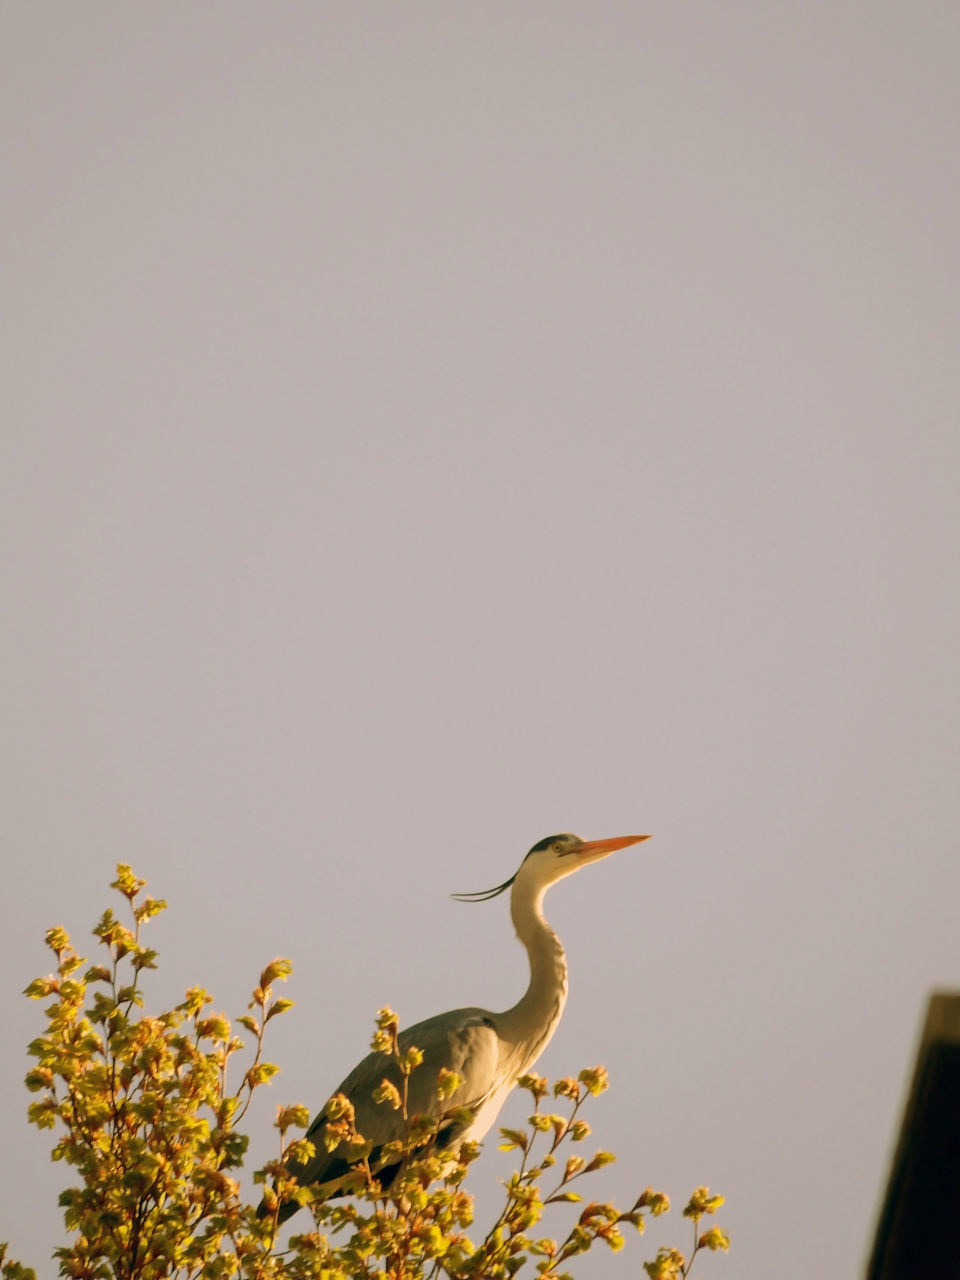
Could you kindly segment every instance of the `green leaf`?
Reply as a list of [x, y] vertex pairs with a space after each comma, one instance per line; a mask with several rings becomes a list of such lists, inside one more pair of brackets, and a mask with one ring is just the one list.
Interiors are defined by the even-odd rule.
[[730, 1241], [728, 1234], [718, 1226], [714, 1226], [699, 1236], [698, 1247], [714, 1251], [721, 1250], [729, 1253]]
[[48, 947], [59, 955], [63, 951], [70, 945], [70, 939], [68, 934], [64, 928], [58, 926], [48, 930], [45, 935], [45, 942]]
[[111, 883], [111, 887], [117, 890], [132, 901], [136, 894], [145, 886], [146, 881], [138, 878], [133, 872], [130, 866], [122, 863], [117, 863], [117, 879]]
[[33, 999], [44, 998], [59, 989], [59, 984], [56, 978], [50, 977], [34, 979], [24, 991], [23, 994]]
[[277, 980], [286, 980], [292, 972], [293, 966], [289, 959], [278, 957], [269, 963], [261, 974], [259, 985], [264, 990]]
[[410, 1046], [398, 1057], [398, 1065], [400, 1070], [404, 1075], [408, 1075], [423, 1063], [423, 1051], [415, 1046]]
[[528, 1091], [532, 1094], [537, 1102], [546, 1095], [548, 1091], [548, 1084], [545, 1078], [532, 1071], [518, 1077], [517, 1083], [519, 1087]]
[[584, 1172], [592, 1172], [616, 1161], [616, 1157], [613, 1153], [605, 1151], [598, 1151], [591, 1161], [585, 1167]]
[[176, 1007], [190, 1017], [196, 1016], [205, 1004], [212, 1002], [212, 998], [202, 987], [192, 987], [187, 990], [185, 1000]]
[[310, 1114], [306, 1106], [296, 1104], [285, 1107], [279, 1107], [275, 1125], [283, 1134], [290, 1127], [306, 1128], [310, 1121]]
[[381, 1082], [373, 1091], [371, 1097], [377, 1105], [388, 1105], [394, 1110], [400, 1110], [402, 1103], [401, 1095], [396, 1085], [386, 1078], [382, 1078]]
[[273, 1063], [262, 1062], [250, 1068], [247, 1072], [245, 1078], [250, 1087], [255, 1087], [269, 1081], [277, 1074], [279, 1067]]
[[588, 1090], [592, 1095], [598, 1095], [609, 1087], [609, 1079], [606, 1070], [603, 1066], [598, 1065], [597, 1067], [582, 1070], [579, 1074], [578, 1079]]
[[215, 1014], [199, 1020], [196, 1025], [199, 1038], [207, 1038], [219, 1042], [224, 1042], [229, 1039], [231, 1031], [230, 1023], [224, 1014]]
[[268, 1021], [275, 1016], [283, 1013], [294, 1007], [295, 1001], [288, 999], [278, 998], [272, 1004], [268, 1010], [264, 1021]]
[[520, 1130], [505, 1128], [500, 1128], [499, 1133], [503, 1136], [506, 1141], [499, 1145], [498, 1149], [505, 1151], [509, 1151], [518, 1148], [527, 1152], [529, 1145], [529, 1140], [527, 1134]]
[[35, 1068], [28, 1072], [25, 1078], [26, 1087], [32, 1092], [36, 1092], [44, 1088], [51, 1088], [54, 1082], [53, 1077], [53, 1073], [47, 1068]]
[[142, 922], [154, 916], [166, 908], [167, 904], [165, 900], [148, 897], [135, 908], [134, 916], [138, 923]]

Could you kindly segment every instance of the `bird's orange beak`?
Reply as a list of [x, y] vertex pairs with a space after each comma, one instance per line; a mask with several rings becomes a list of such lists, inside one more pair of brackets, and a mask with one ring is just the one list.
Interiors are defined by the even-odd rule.
[[604, 856], [631, 845], [641, 842], [650, 838], [649, 834], [642, 835], [631, 835], [586, 842], [574, 851], [579, 855]]

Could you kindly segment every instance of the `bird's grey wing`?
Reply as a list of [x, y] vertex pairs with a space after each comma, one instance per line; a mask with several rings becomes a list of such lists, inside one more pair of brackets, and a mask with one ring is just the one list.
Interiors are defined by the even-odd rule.
[[[402, 1051], [414, 1045], [424, 1053], [422, 1064], [410, 1075], [408, 1113], [435, 1116], [454, 1109], [465, 1108], [475, 1113], [495, 1091], [501, 1077], [500, 1042], [492, 1018], [482, 1009], [460, 1009], [429, 1019], [406, 1030], [399, 1036]], [[460, 1078], [460, 1084], [450, 1096], [441, 1101], [437, 1095], [438, 1074], [442, 1069], [453, 1072]]]
[[[491, 1018], [481, 1009], [461, 1009], [442, 1014], [405, 1029], [399, 1036], [401, 1051], [414, 1046], [423, 1052], [423, 1063], [413, 1071], [409, 1079], [408, 1114], [438, 1117], [451, 1109], [465, 1107], [475, 1114], [494, 1093], [499, 1082], [499, 1041]], [[387, 1102], [376, 1103], [372, 1095], [385, 1078], [402, 1091], [403, 1079], [392, 1056], [373, 1051], [358, 1064], [336, 1091], [349, 1097], [355, 1109], [357, 1131], [377, 1149], [386, 1143], [402, 1136], [405, 1127], [402, 1115]], [[349, 1167], [339, 1147], [328, 1153], [323, 1145], [323, 1128], [328, 1118], [326, 1107], [313, 1121], [306, 1135], [318, 1148], [313, 1158], [302, 1164], [291, 1163], [289, 1167], [301, 1183], [324, 1183], [342, 1176]], [[462, 1083], [451, 1097], [442, 1101], [437, 1097], [437, 1076], [442, 1067], [459, 1075]], [[439, 1134], [441, 1144], [453, 1141], [457, 1135], [453, 1127]]]

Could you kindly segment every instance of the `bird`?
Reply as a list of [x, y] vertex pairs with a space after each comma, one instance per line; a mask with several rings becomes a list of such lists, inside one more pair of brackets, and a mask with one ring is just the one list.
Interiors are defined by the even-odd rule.
[[[530, 1070], [552, 1037], [562, 1016], [568, 992], [568, 970], [563, 944], [543, 916], [542, 903], [546, 891], [559, 880], [617, 851], [650, 838], [644, 834], [588, 841], [569, 833], [547, 836], [533, 845], [511, 878], [487, 891], [450, 895], [461, 902], [486, 902], [510, 890], [510, 913], [517, 937], [527, 951], [530, 973], [528, 988], [517, 1003], [501, 1013], [477, 1007], [460, 1008], [431, 1017], [401, 1031], [397, 1040], [401, 1054], [413, 1045], [423, 1052], [422, 1064], [409, 1075], [408, 1114], [430, 1117], [440, 1125], [431, 1146], [456, 1153], [466, 1140], [480, 1140], [490, 1129], [518, 1078]], [[374, 1050], [356, 1066], [336, 1090], [354, 1105], [356, 1131], [373, 1144], [370, 1160], [375, 1165], [380, 1147], [403, 1136], [406, 1121], [387, 1101], [375, 1102], [372, 1095], [386, 1077], [399, 1087], [402, 1081], [394, 1059]], [[353, 1167], [345, 1157], [344, 1143], [328, 1152], [323, 1144], [323, 1129], [329, 1117], [330, 1101], [312, 1122], [305, 1136], [315, 1144], [315, 1155], [302, 1161], [288, 1160], [285, 1167], [301, 1186], [313, 1186], [323, 1200], [344, 1193]], [[261, 1218], [274, 1213], [279, 1226], [300, 1208], [296, 1200], [273, 1201], [272, 1210], [264, 1197], [257, 1212]], [[436, 1081], [441, 1069], [456, 1073], [460, 1082], [454, 1094], [440, 1101]], [[400, 1165], [380, 1169], [376, 1177], [387, 1187]]]

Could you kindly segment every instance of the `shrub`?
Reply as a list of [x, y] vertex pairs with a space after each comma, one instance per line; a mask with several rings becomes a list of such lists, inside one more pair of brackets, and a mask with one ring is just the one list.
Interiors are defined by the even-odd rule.
[[[26, 995], [48, 1000], [46, 1031], [29, 1045], [36, 1062], [25, 1081], [38, 1098], [28, 1108], [30, 1122], [57, 1135], [51, 1156], [71, 1167], [72, 1183], [59, 1196], [71, 1242], [55, 1251], [61, 1275], [86, 1280], [189, 1280], [237, 1276], [261, 1280], [420, 1280], [443, 1276], [456, 1280], [503, 1280], [529, 1261], [543, 1280], [562, 1280], [596, 1242], [619, 1251], [625, 1226], [643, 1232], [646, 1220], [668, 1211], [668, 1197], [648, 1187], [625, 1212], [606, 1202], [581, 1202], [582, 1180], [615, 1159], [611, 1153], [577, 1154], [591, 1130], [580, 1111], [608, 1082], [601, 1066], [551, 1084], [533, 1072], [517, 1081], [531, 1096], [533, 1109], [526, 1129], [501, 1129], [501, 1149], [518, 1152], [519, 1166], [505, 1183], [505, 1203], [498, 1217], [475, 1243], [467, 1233], [473, 1223], [473, 1198], [463, 1187], [478, 1144], [448, 1153], [432, 1142], [447, 1116], [431, 1121], [406, 1113], [407, 1081], [418, 1066], [417, 1051], [400, 1052], [397, 1015], [385, 1008], [378, 1015], [373, 1047], [391, 1060], [402, 1090], [385, 1078], [376, 1095], [401, 1113], [403, 1137], [376, 1153], [357, 1131], [351, 1099], [336, 1094], [317, 1135], [331, 1149], [347, 1141], [352, 1163], [345, 1198], [333, 1200], [297, 1184], [287, 1165], [314, 1153], [311, 1138], [290, 1136], [307, 1125], [310, 1115], [302, 1105], [278, 1107], [279, 1155], [254, 1176], [264, 1186], [261, 1210], [244, 1199], [238, 1179], [249, 1141], [239, 1128], [256, 1093], [278, 1070], [262, 1056], [267, 1023], [293, 1006], [273, 989], [291, 973], [290, 961], [278, 958], [265, 967], [239, 1025], [249, 1035], [246, 1045], [203, 988], [191, 988], [173, 1010], [145, 1014], [141, 982], [158, 958], [141, 940], [142, 927], [167, 904], [141, 894], [146, 884], [122, 863], [112, 885], [126, 900], [132, 918], [126, 926], [108, 908], [94, 929], [102, 961], [86, 967], [63, 928], [49, 929], [45, 940], [56, 958], [56, 972], [30, 983]], [[682, 1212], [694, 1223], [690, 1256], [665, 1247], [643, 1266], [653, 1280], [685, 1278], [697, 1253], [730, 1247], [722, 1228], [699, 1226], [724, 1200], [700, 1187]], [[293, 1198], [312, 1215], [311, 1228], [278, 1247], [280, 1205]], [[545, 1206], [559, 1203], [575, 1206], [569, 1228], [555, 1238], [536, 1234]], [[6, 1258], [6, 1246], [0, 1244], [0, 1273], [7, 1280], [35, 1280], [34, 1271]], [[437, 1099], [450, 1098], [459, 1082], [451, 1072], [439, 1072]], [[387, 1186], [377, 1179], [387, 1166], [395, 1175]]]

